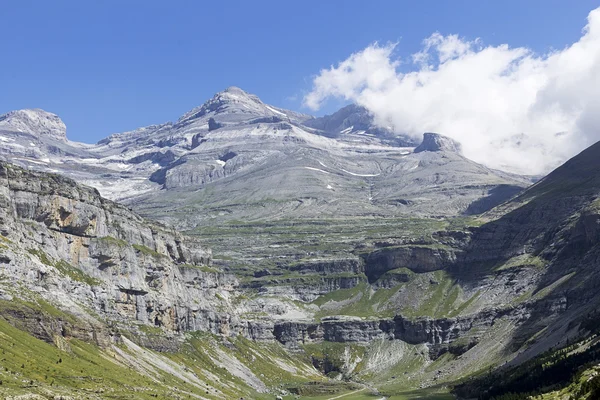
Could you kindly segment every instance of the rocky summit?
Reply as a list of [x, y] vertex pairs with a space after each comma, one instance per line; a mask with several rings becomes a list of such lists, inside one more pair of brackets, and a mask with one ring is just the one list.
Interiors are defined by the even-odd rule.
[[452, 152], [461, 153], [461, 144], [451, 139], [435, 133], [424, 133], [423, 140], [421, 144], [415, 148], [414, 152], [419, 153], [425, 151], [435, 152], [444, 151]]
[[592, 146], [539, 181], [487, 168], [462, 156], [459, 143], [438, 133], [424, 133], [422, 141], [377, 125], [367, 111], [352, 104], [331, 115], [318, 118], [271, 106], [238, 88], [232, 86], [175, 121], [112, 135], [92, 145], [68, 141], [64, 124], [56, 115], [39, 110], [12, 111], [0, 119], [0, 250], [0, 392], [7, 398], [181, 398], [232, 399], [335, 398], [521, 398], [543, 394], [545, 398], [590, 398], [597, 382], [598, 342], [600, 203], [600, 143]]

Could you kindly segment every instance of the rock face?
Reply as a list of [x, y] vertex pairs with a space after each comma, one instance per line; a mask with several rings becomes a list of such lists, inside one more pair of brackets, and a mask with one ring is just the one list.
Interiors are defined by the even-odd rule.
[[450, 138], [436, 133], [424, 133], [422, 142], [419, 146], [415, 148], [414, 152], [418, 153], [426, 151], [433, 152], [438, 152], [445, 151], [457, 153], [461, 154], [461, 145], [457, 142]]
[[365, 258], [366, 268], [366, 274], [371, 281], [375, 281], [381, 277], [385, 272], [400, 268], [405, 268], [416, 273], [428, 272], [445, 269], [452, 265], [456, 262], [456, 257], [455, 250], [450, 248], [413, 245], [406, 245], [408, 246], [386, 248], [369, 253]]
[[293, 271], [297, 271], [301, 273], [312, 273], [335, 274], [346, 273], [357, 274], [364, 273], [364, 266], [363, 260], [358, 257], [352, 258], [329, 258], [321, 259], [315, 258], [299, 262], [289, 267], [289, 270]]
[[0, 116], [0, 131], [5, 130], [14, 130], [36, 136], [45, 136], [62, 141], [66, 141], [66, 126], [62, 120], [55, 114], [39, 109], [25, 109], [23, 110], [13, 111]]
[[472, 331], [480, 333], [490, 328], [499, 319], [509, 314], [502, 311], [490, 311], [472, 316], [461, 318], [453, 318], [435, 319], [425, 318], [414, 320], [409, 320], [399, 316], [390, 319], [372, 320], [363, 320], [359, 318], [345, 317], [332, 317], [324, 318], [320, 323], [298, 322], [287, 322], [276, 324], [274, 330], [276, 339], [282, 343], [293, 347], [299, 344], [316, 343], [323, 341], [343, 343], [368, 343], [378, 340], [398, 340], [411, 344], [428, 344], [432, 356], [436, 356], [450, 349], [452, 343]]
[[198, 329], [219, 332], [220, 314], [215, 311], [221, 303], [214, 297], [217, 292], [229, 293], [238, 285], [235, 277], [210, 270], [211, 252], [167, 227], [149, 223], [122, 206], [101, 198], [95, 189], [78, 185], [68, 179], [55, 175], [32, 173], [7, 164], [0, 164], [0, 201], [3, 205], [0, 215], [1, 232], [5, 238], [2, 274], [15, 282], [25, 283], [31, 292], [40, 292], [45, 297], [66, 307], [85, 307], [112, 320], [128, 324], [135, 322], [164, 328], [170, 332]]

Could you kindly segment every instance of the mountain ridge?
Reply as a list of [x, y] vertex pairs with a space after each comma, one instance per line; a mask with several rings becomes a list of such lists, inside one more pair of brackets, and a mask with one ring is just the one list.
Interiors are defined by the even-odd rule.
[[[522, 187], [528, 184], [527, 179], [492, 171], [458, 156], [413, 154], [413, 143], [402, 136], [375, 126], [372, 118], [364, 108], [349, 105], [332, 116], [316, 118], [264, 104], [259, 98], [236, 87], [230, 87], [184, 114], [178, 121], [144, 127], [131, 131], [112, 135], [91, 146], [65, 140], [57, 144], [41, 135], [33, 145], [21, 132], [4, 130], [4, 144], [0, 149], [0, 156], [30, 168], [63, 173], [98, 188], [104, 196], [127, 202], [135, 207], [150, 196], [155, 198], [170, 197], [169, 191], [178, 191], [192, 203], [196, 203], [195, 197], [211, 185], [227, 185], [237, 193], [211, 200], [216, 207], [223, 207], [224, 199], [244, 203], [248, 194], [264, 184], [266, 194], [273, 185], [268, 180], [280, 181], [280, 192], [268, 196], [282, 205], [279, 212], [292, 215], [297, 204], [303, 211], [299, 215], [315, 215], [321, 212], [346, 214], [356, 210], [361, 214], [395, 215], [414, 211], [423, 214], [431, 214], [435, 208], [443, 214], [463, 213], [470, 204], [489, 195], [489, 191], [499, 184], [509, 187]], [[471, 189], [466, 187], [452, 194], [435, 193], [436, 181], [462, 181], [460, 173], [476, 177]], [[431, 197], [417, 195], [416, 186], [427, 185], [442, 206], [434, 207]], [[253, 196], [256, 210], [237, 208], [234, 213], [263, 215], [260, 197]], [[433, 171], [446, 162], [454, 163], [459, 174], [453, 177], [454, 170]], [[237, 177], [243, 174], [256, 180], [247, 187]], [[293, 185], [294, 178], [307, 187], [299, 193]], [[316, 207], [306, 207], [305, 197], [316, 203]], [[484, 200], [477, 208], [496, 203]], [[505, 191], [500, 191], [494, 198], [503, 199]], [[279, 177], [285, 171], [290, 174], [287, 178]]]

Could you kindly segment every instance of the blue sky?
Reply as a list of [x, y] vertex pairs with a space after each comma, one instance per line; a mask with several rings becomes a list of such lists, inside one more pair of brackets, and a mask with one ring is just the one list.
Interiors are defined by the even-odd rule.
[[[0, 113], [22, 108], [41, 108], [58, 114], [66, 122], [70, 140], [95, 142], [109, 134], [176, 119], [182, 114], [228, 86], [234, 85], [256, 94], [265, 102], [282, 107], [309, 112], [302, 105], [302, 96], [311, 90], [313, 77], [321, 71], [374, 43], [400, 42], [395, 51], [400, 58], [419, 51], [423, 40], [436, 31], [472, 39], [478, 37], [487, 45], [506, 43], [513, 47], [524, 46], [539, 52], [563, 48], [579, 39], [589, 11], [598, 6], [597, 1], [381, 1], [168, 1], [63, 1], [3, 0], [0, 13]], [[333, 99], [320, 110], [320, 114], [333, 111], [341, 102]]]

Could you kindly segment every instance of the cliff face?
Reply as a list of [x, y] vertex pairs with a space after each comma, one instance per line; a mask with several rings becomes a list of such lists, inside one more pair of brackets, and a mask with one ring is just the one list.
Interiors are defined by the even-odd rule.
[[193, 241], [166, 227], [149, 223], [124, 207], [100, 197], [97, 191], [56, 175], [34, 173], [6, 164], [0, 164], [0, 231], [3, 237], [2, 254], [2, 275], [11, 282], [4, 284], [2, 290], [4, 296], [19, 295], [13, 290], [16, 285], [25, 284], [25, 292], [37, 293], [43, 298], [82, 315], [91, 314], [125, 324], [136, 323], [162, 327], [169, 331], [200, 330], [219, 332], [222, 318], [216, 310], [228, 307], [227, 298], [239, 284], [234, 277], [210, 268], [211, 252]]

